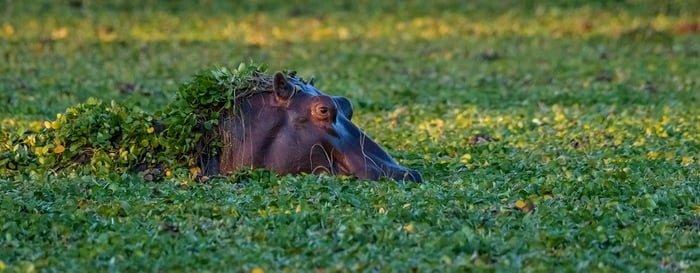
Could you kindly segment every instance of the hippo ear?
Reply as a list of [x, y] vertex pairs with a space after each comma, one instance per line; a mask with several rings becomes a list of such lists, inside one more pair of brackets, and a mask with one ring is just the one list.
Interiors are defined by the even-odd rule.
[[290, 84], [287, 80], [285, 75], [280, 72], [275, 72], [273, 80], [273, 90], [276, 96], [280, 99], [284, 101], [288, 100], [292, 95], [294, 91], [294, 86]]
[[352, 120], [353, 110], [352, 105], [350, 101], [344, 97], [338, 96], [333, 96], [332, 99], [335, 102], [340, 113], [344, 115], [348, 120]]

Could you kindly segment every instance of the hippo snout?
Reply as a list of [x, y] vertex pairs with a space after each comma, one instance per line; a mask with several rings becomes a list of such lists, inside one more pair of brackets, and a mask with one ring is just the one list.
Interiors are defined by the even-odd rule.
[[417, 182], [419, 183], [423, 181], [420, 173], [414, 170], [404, 167], [400, 165], [396, 165], [391, 167], [386, 167], [378, 171], [374, 176], [373, 180], [376, 180], [380, 178], [388, 178], [392, 179], [396, 181]]
[[363, 179], [374, 180], [378, 180], [382, 178], [392, 179], [396, 181], [422, 182], [422, 178], [419, 172], [400, 165], [378, 144], [354, 126], [351, 127], [358, 133], [356, 140], [345, 142], [340, 145], [336, 145], [336, 157], [338, 165], [337, 172], [341, 174], [354, 176]]
[[[422, 182], [422, 178], [421, 174], [417, 171], [409, 169], [408, 168], [406, 173], [405, 173], [403, 177], [405, 181], [411, 181], [420, 183]], [[394, 178], [397, 179], [399, 178]]]
[[379, 177], [385, 177], [390, 178], [397, 181], [418, 182], [422, 182], [422, 178], [420, 173], [414, 170], [404, 167], [400, 165], [396, 164], [396, 165], [384, 169], [380, 171]]
[[407, 167], [402, 166], [395, 162], [390, 162], [378, 163], [383, 159], [377, 158], [372, 159], [368, 158], [365, 162], [359, 163], [347, 162], [346, 166], [340, 169], [340, 172], [346, 175], [351, 175], [363, 179], [374, 180], [378, 180], [382, 178], [391, 179], [396, 181], [417, 182], [422, 182], [422, 176], [418, 171], [406, 168]]

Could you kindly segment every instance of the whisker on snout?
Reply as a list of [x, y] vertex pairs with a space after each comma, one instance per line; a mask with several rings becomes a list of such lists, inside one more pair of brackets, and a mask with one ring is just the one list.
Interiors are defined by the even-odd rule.
[[[333, 158], [328, 152], [322, 145], [317, 143], [317, 144], [312, 145], [311, 149], [310, 147], [309, 158], [310, 166], [313, 167], [312, 172], [312, 174], [316, 174], [316, 171], [319, 169], [326, 172], [331, 175], [336, 175], [333, 169], [332, 170], [333, 162]], [[313, 156], [314, 150], [316, 147], [320, 148], [322, 153], [325, 157], [329, 167], [326, 167], [321, 164], [317, 165], [319, 166], [314, 167]]]
[[372, 164], [373, 165], [382, 172], [382, 176], [387, 177], [389, 177], [384, 169], [383, 169], [365, 152], [365, 141], [367, 137], [364, 133], [360, 139], [360, 146], [361, 152], [364, 158], [364, 161], [365, 169], [368, 169], [367, 164], [368, 159]]
[[[311, 174], [318, 175], [324, 173], [324, 172], [330, 175], [334, 175], [329, 168], [325, 167], [326, 166], [318, 165], [320, 166], [316, 166], [312, 171]], [[316, 172], [319, 171], [320, 169], [320, 172]]]

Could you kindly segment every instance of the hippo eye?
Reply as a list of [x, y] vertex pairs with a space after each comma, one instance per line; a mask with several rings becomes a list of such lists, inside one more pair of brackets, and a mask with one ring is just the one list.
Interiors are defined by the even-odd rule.
[[332, 110], [330, 107], [323, 105], [319, 105], [314, 108], [314, 112], [312, 113], [315, 118], [319, 120], [328, 120], [330, 119], [332, 114]]

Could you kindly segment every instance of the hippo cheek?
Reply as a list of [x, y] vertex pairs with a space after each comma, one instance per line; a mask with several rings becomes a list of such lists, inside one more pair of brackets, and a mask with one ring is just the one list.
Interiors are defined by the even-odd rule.
[[389, 178], [398, 181], [405, 181], [422, 182], [422, 177], [417, 171], [409, 169], [400, 165], [383, 149], [348, 120], [344, 118], [339, 118], [337, 126], [338, 136], [337, 143], [334, 143], [334, 166], [338, 174], [355, 176], [362, 179], [375, 180], [382, 178]]

